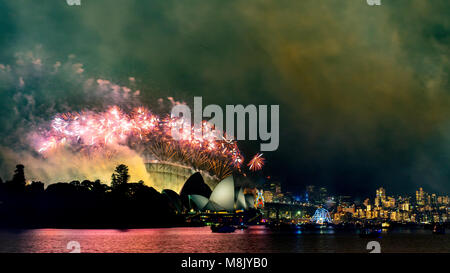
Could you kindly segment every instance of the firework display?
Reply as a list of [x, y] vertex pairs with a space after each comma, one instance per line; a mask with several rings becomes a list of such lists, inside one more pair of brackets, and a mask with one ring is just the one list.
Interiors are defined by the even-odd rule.
[[[89, 154], [90, 152], [100, 150], [109, 151], [116, 145], [127, 145], [148, 158], [162, 162], [174, 162], [183, 164], [199, 170], [204, 170], [220, 179], [227, 177], [234, 171], [239, 171], [244, 159], [235, 141], [226, 138], [226, 134], [217, 131], [207, 122], [203, 120], [202, 129], [191, 126], [190, 130], [183, 126], [185, 121], [181, 118], [161, 117], [152, 113], [144, 107], [138, 107], [127, 113], [117, 106], [112, 106], [105, 111], [97, 113], [92, 111], [66, 113], [57, 115], [51, 122], [50, 129], [41, 132], [37, 145], [36, 150], [44, 156], [59, 147], [63, 146], [71, 149]], [[181, 140], [175, 140], [172, 136], [173, 127], [180, 128]], [[204, 134], [199, 134], [196, 130], [202, 130]], [[221, 135], [222, 139], [217, 140], [217, 135]], [[261, 167], [259, 163], [257, 168]]]
[[265, 158], [261, 156], [264, 154], [258, 153], [250, 160], [250, 161], [247, 166], [249, 167], [249, 170], [253, 171], [257, 171], [261, 170], [264, 165], [265, 161]]

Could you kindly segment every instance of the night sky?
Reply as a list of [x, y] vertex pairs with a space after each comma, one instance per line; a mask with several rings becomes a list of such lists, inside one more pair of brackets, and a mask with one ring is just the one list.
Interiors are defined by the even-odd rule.
[[[49, 63], [67, 59], [70, 54], [83, 68], [85, 77], [102, 78], [125, 84], [131, 76], [136, 78], [136, 88], [141, 90], [141, 103], [152, 106], [159, 97], [170, 97], [192, 104], [194, 96], [202, 96], [204, 104], [261, 104], [280, 104], [280, 145], [278, 151], [265, 153], [268, 162], [263, 174], [279, 178], [287, 190], [301, 190], [308, 184], [328, 187], [331, 192], [361, 196], [373, 196], [377, 187], [384, 186], [388, 193], [411, 193], [422, 185], [427, 192], [450, 193], [450, 96], [449, 82], [450, 2], [446, 0], [382, 0], [381, 7], [368, 6], [365, 0], [304, 0], [300, 1], [270, 0], [256, 1], [190, 0], [132, 1], [81, 0], [81, 6], [68, 6], [64, 0], [50, 1], [0, 0], [0, 63], [6, 65], [16, 62], [18, 52], [31, 52]], [[0, 77], [0, 150], [2, 160], [0, 176], [5, 179], [12, 175], [11, 162], [7, 162], [4, 147], [23, 147], [25, 131], [40, 119], [47, 119], [59, 111], [80, 110], [96, 102], [79, 91], [80, 84], [69, 75], [55, 83], [46, 81], [45, 76], [39, 75], [25, 88], [12, 88], [5, 77]], [[258, 151], [259, 142], [248, 142], [241, 145], [248, 158]]]

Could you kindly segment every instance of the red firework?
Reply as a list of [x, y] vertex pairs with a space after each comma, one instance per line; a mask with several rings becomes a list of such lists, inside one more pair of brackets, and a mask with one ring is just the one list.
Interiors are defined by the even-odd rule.
[[175, 162], [190, 166], [196, 169], [206, 170], [220, 179], [227, 177], [235, 170], [239, 171], [244, 159], [235, 141], [227, 139], [225, 133], [217, 131], [207, 122], [203, 121], [202, 134], [196, 134], [196, 127], [179, 132], [183, 135], [180, 140], [175, 140], [172, 136], [172, 128], [177, 125], [183, 125], [184, 120], [179, 118], [161, 117], [153, 114], [147, 109], [143, 107], [136, 108], [130, 113], [125, 112], [117, 106], [113, 106], [103, 112], [86, 111], [79, 113], [66, 113], [57, 115], [51, 122], [48, 130], [41, 131], [37, 138], [36, 149], [40, 154], [47, 154], [61, 146], [70, 147], [78, 151], [102, 152], [104, 148], [116, 145], [125, 145], [137, 150], [141, 150], [146, 154], [160, 161], [168, 161]]
[[250, 161], [247, 165], [248, 166], [250, 171], [257, 171], [261, 170], [264, 165], [265, 161], [265, 158], [261, 156], [264, 154], [260, 153], [257, 153]]

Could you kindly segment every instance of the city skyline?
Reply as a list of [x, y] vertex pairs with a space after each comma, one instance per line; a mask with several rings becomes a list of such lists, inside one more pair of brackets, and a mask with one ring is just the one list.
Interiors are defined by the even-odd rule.
[[[373, 195], [370, 195], [370, 191], [357, 195], [352, 195], [345, 191], [338, 193], [329, 191], [328, 187], [325, 185], [314, 185], [312, 184], [304, 186], [304, 190], [286, 190], [282, 183], [276, 180], [268, 179], [262, 185], [260, 184], [256, 185], [256, 188], [266, 189], [269, 184], [275, 185], [280, 188], [277, 190], [281, 192], [283, 188], [283, 192], [287, 192], [295, 196], [304, 196], [308, 192], [308, 188], [312, 187], [317, 190], [324, 189], [328, 193], [333, 193], [332, 196], [349, 196], [362, 202], [365, 198], [369, 198]], [[418, 189], [425, 189], [425, 192], [431, 192], [436, 195], [444, 196], [448, 196], [450, 193], [446, 192], [434, 192], [421, 186], [416, 189], [408, 192], [404, 191], [400, 192], [392, 192], [389, 194], [396, 196], [415, 196]], [[377, 191], [382, 187], [385, 191], [388, 187], [381, 185], [372, 189], [375, 193], [374, 196], [377, 196]]]
[[[440, 195], [433, 193], [428, 193], [421, 188], [416, 191], [414, 195], [393, 195], [389, 193], [382, 187], [377, 188], [371, 196], [364, 199], [364, 201], [358, 202], [350, 196], [338, 196], [328, 195], [326, 189], [322, 187], [315, 192], [313, 186], [307, 186], [305, 190], [305, 194], [303, 198], [297, 198], [291, 193], [283, 192], [277, 183], [273, 183], [268, 187], [266, 186], [263, 193], [264, 199], [270, 207], [272, 203], [279, 203], [306, 206], [316, 208], [304, 210], [300, 207], [293, 207], [280, 214], [285, 216], [287, 220], [300, 221], [311, 219], [313, 209], [317, 215], [320, 208], [326, 208], [332, 217], [330, 221], [338, 223], [342, 222], [346, 223], [362, 221], [389, 221], [395, 223], [409, 223], [413, 224], [436, 223], [446, 223], [450, 218], [450, 199], [448, 194]], [[274, 211], [270, 209], [265, 213], [270, 218], [275, 218]], [[300, 209], [296, 214], [293, 212]]]

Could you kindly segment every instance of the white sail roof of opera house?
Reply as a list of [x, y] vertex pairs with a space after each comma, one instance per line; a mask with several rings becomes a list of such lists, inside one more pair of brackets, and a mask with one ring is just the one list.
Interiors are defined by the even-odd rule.
[[208, 198], [205, 197], [200, 195], [189, 195], [190, 200], [192, 200], [197, 207], [198, 210], [203, 210], [207, 205], [209, 201]]
[[211, 195], [209, 199], [215, 209], [216, 210], [220, 209], [227, 210], [234, 210], [234, 181], [233, 176], [229, 176], [220, 182], [215, 188], [211, 194]]
[[221, 211], [226, 210], [230, 211], [234, 209], [225, 209], [224, 207], [220, 206], [216, 203], [210, 200], [209, 200], [208, 204], [204, 207], [204, 210], [217, 211]]
[[[209, 199], [203, 196], [199, 195], [189, 195], [190, 200], [194, 202], [198, 210], [202, 210], [221, 211], [225, 210], [228, 211], [232, 211], [235, 209], [247, 209], [248, 207], [247, 201], [242, 188], [235, 194], [235, 188], [233, 176], [229, 176], [220, 182], [214, 189], [211, 194]], [[235, 196], [237, 197], [235, 200]]]
[[241, 187], [237, 195], [236, 205], [236, 209], [247, 209], [247, 206], [245, 196], [243, 190], [243, 188]]

